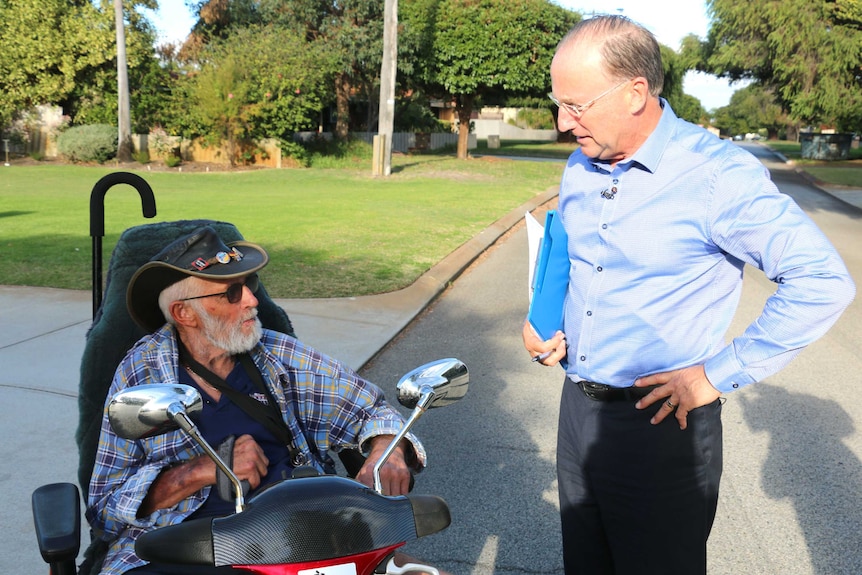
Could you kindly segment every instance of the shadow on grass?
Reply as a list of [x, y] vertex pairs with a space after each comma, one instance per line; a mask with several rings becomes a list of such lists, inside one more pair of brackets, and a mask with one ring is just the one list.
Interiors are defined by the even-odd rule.
[[400, 164], [396, 165], [392, 165], [391, 169], [392, 173], [400, 173], [421, 165], [427, 165], [449, 161], [454, 158], [454, 155], [450, 157], [438, 157], [432, 160], [428, 160], [427, 156], [423, 156], [424, 159], [420, 161], [417, 158], [417, 161]]
[[0, 218], [5, 218], [18, 216], [27, 215], [36, 213], [32, 211], [18, 211], [12, 210], [14, 211], [10, 211], [0, 212]]

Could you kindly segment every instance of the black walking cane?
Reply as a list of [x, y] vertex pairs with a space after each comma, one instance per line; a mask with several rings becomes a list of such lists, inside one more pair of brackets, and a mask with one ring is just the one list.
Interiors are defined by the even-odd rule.
[[95, 185], [91, 193], [90, 202], [90, 233], [92, 240], [92, 251], [93, 317], [95, 317], [102, 301], [102, 239], [105, 233], [104, 197], [108, 189], [118, 184], [129, 184], [137, 190], [141, 198], [143, 217], [152, 219], [156, 214], [156, 207], [154, 195], [151, 187], [144, 179], [135, 174], [127, 172], [115, 172], [102, 177]]

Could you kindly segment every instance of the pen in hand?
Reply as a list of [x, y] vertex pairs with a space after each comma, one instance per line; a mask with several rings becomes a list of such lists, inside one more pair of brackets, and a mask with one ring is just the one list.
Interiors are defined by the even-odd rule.
[[537, 362], [546, 358], [549, 357], [552, 352], [549, 351], [532, 357], [531, 361], [533, 362]]

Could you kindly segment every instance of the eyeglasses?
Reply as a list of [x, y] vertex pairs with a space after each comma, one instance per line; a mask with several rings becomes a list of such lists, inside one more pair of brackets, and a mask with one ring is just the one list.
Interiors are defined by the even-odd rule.
[[626, 80], [609, 89], [586, 103], [581, 105], [565, 103], [560, 101], [551, 93], [547, 95], [553, 103], [559, 107], [566, 110], [578, 119], [591, 107], [602, 98], [618, 89], [630, 81]]
[[224, 296], [230, 304], [236, 304], [243, 298], [243, 288], [247, 286], [252, 293], [257, 291], [259, 287], [259, 278], [257, 274], [253, 274], [245, 278], [244, 282], [231, 283], [224, 292], [185, 298], [180, 299], [179, 301], [185, 301], [220, 296]]

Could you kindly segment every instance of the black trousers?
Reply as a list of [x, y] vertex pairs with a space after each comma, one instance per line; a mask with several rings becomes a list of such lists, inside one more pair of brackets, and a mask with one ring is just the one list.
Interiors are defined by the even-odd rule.
[[706, 573], [706, 544], [715, 516], [722, 465], [721, 402], [717, 401], [689, 413], [687, 430], [682, 431], [674, 417], [669, 417], [657, 426], [648, 422], [660, 407], [660, 403], [638, 411], [630, 401], [600, 402], [586, 397], [579, 387], [567, 379], [563, 388], [559, 421], [557, 463], [565, 571], [567, 575], [694, 575]]

